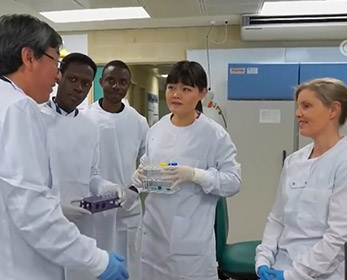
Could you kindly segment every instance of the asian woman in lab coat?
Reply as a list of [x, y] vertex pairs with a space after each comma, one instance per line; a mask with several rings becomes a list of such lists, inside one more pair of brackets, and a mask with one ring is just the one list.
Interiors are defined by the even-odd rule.
[[343, 245], [347, 238], [347, 139], [339, 135], [339, 129], [345, 122], [347, 115], [347, 88], [340, 80], [325, 78], [311, 81], [301, 84], [296, 91], [295, 96], [297, 104], [296, 117], [299, 124], [299, 131], [301, 135], [312, 138], [313, 142], [286, 158], [279, 183], [279, 187], [276, 199], [266, 225], [262, 242], [257, 248], [256, 257], [256, 269], [261, 280], [298, 280], [305, 279], [340, 280], [344, 278], [344, 260]]
[[[175, 161], [179, 165], [164, 168], [162, 172], [163, 177], [173, 182], [173, 186], [179, 187], [179, 190], [171, 194], [149, 193], [145, 202], [144, 225], [141, 254], [142, 280], [162, 279], [169, 280], [173, 279], [217, 280], [217, 274], [214, 229], [215, 210], [217, 202], [220, 196], [232, 196], [239, 192], [241, 181], [240, 164], [236, 162], [236, 149], [227, 132], [219, 125], [201, 113], [195, 110], [197, 103], [205, 97], [207, 89], [207, 75], [199, 63], [187, 61], [181, 61], [174, 65], [167, 78], [166, 93], [166, 100], [171, 113], [165, 116], [149, 130], [146, 143], [146, 157], [152, 162], [170, 162]], [[134, 175], [134, 181], [138, 183], [143, 179], [143, 170], [141, 165]]]

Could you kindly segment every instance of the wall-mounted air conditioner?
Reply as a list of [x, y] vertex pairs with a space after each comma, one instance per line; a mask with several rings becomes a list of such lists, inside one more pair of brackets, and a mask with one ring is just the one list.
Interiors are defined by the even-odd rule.
[[247, 41], [268, 41], [272, 40], [276, 41], [281, 40], [332, 40], [347, 39], [347, 14], [337, 14], [335, 15], [300, 15], [290, 16], [286, 15], [276, 16], [246, 15], [242, 16], [241, 21], [241, 39]]

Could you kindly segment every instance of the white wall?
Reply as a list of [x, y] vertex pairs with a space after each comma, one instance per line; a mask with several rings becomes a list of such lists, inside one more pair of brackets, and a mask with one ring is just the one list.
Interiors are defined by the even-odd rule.
[[65, 49], [70, 53], [75, 52], [84, 53], [82, 54], [88, 55], [88, 35], [86, 34], [79, 34], [75, 35], [62, 35], [62, 37], [64, 44]]

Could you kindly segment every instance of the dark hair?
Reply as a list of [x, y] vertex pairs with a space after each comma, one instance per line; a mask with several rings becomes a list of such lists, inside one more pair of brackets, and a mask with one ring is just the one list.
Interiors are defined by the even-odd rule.
[[201, 100], [199, 100], [196, 106], [195, 110], [199, 111], [199, 112], [203, 113], [203, 108]]
[[51, 27], [46, 23], [36, 18], [29, 15], [5, 15], [0, 17], [0, 75], [7, 75], [16, 72], [22, 64], [21, 52], [24, 47], [27, 47], [33, 50], [34, 54], [37, 59], [41, 57], [46, 52], [49, 47], [59, 49], [62, 44], [62, 40], [59, 34]]
[[131, 76], [131, 72], [129, 68], [126, 63], [122, 62], [124, 61], [117, 60], [113, 60], [113, 61], [108, 62], [105, 66], [102, 71], [102, 76], [100, 77], [103, 77], [104, 73], [107, 68], [111, 66], [120, 68], [125, 69], [129, 72], [129, 76]]
[[92, 78], [95, 78], [97, 67], [94, 61], [88, 56], [81, 53], [72, 53], [63, 58], [60, 70], [63, 75], [64, 73], [68, 67], [69, 64], [75, 62], [87, 65], [91, 67], [94, 73], [94, 77]]
[[207, 78], [206, 73], [203, 68], [199, 63], [192, 61], [180, 61], [175, 64], [168, 75], [166, 82], [166, 84], [175, 84], [180, 82], [188, 86], [193, 86], [191, 87], [197, 86], [199, 89], [201, 91], [207, 87]]
[[341, 113], [338, 122], [341, 127], [346, 121], [347, 117], [347, 88], [345, 84], [340, 80], [332, 78], [320, 78], [318, 79], [311, 80], [303, 83], [298, 86], [295, 92], [295, 100], [297, 101], [300, 94], [303, 90], [307, 89], [313, 91], [318, 99], [327, 107], [330, 107], [334, 101], [340, 102], [341, 106]]

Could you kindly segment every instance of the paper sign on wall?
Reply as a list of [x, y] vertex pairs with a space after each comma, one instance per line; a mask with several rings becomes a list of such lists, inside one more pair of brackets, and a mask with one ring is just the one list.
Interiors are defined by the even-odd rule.
[[148, 113], [147, 117], [149, 126], [151, 126], [156, 123], [159, 119], [159, 111], [158, 102], [159, 100], [157, 95], [152, 93], [148, 93], [147, 95], [148, 99], [148, 104], [147, 102], [148, 109]]
[[280, 123], [281, 121], [281, 111], [278, 109], [260, 109], [259, 114], [259, 123]]

